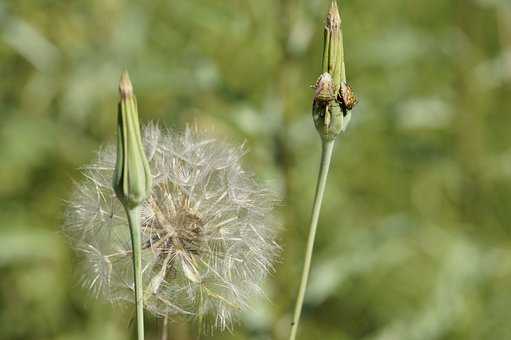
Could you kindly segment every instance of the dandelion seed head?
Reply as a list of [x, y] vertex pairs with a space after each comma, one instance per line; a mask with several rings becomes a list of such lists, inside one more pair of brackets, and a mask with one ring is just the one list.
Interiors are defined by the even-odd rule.
[[[205, 327], [222, 329], [229, 328], [240, 310], [247, 309], [250, 297], [261, 294], [260, 284], [267, 274], [273, 270], [273, 262], [280, 249], [275, 241], [278, 228], [272, 212], [276, 199], [273, 193], [256, 182], [251, 174], [243, 169], [240, 162], [245, 152], [244, 147], [235, 147], [190, 128], [181, 134], [161, 130], [157, 125], [148, 125], [143, 132], [143, 141], [150, 164], [154, 183], [152, 193], [142, 207], [142, 259], [145, 309], [159, 316], [180, 314], [204, 321]], [[64, 228], [84, 260], [84, 285], [96, 295], [113, 302], [133, 302], [133, 280], [129, 229], [123, 208], [115, 196], [111, 183], [115, 160], [114, 148], [110, 146], [99, 151], [95, 162], [83, 169], [84, 179], [78, 184], [68, 204]]]

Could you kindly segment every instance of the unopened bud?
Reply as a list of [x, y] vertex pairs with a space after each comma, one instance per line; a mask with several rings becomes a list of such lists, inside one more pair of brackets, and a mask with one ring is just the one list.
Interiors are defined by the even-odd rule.
[[121, 76], [119, 85], [120, 99], [118, 106], [117, 133], [117, 155], [115, 168], [113, 178], [113, 187], [117, 196], [126, 208], [130, 208], [138, 206], [150, 195], [152, 182], [148, 161], [147, 161], [141, 139], [139, 122], [137, 104], [132, 85], [129, 79], [128, 73], [124, 71]]
[[350, 111], [358, 101], [351, 88], [346, 82], [346, 77], [344, 61], [344, 54], [341, 21], [340, 13], [335, 0], [333, 0], [327, 15], [324, 30], [324, 38], [322, 68], [322, 73], [315, 85], [315, 89], [313, 107], [313, 119], [316, 127], [320, 135], [323, 140], [333, 140], [338, 134], [346, 129], [351, 117]]
[[343, 44], [341, 26], [341, 20], [338, 8], [335, 0], [332, 3], [327, 15], [324, 30], [324, 39], [322, 73], [328, 72], [333, 77], [334, 89], [336, 93], [339, 91], [344, 73], [343, 69], [344, 67]]

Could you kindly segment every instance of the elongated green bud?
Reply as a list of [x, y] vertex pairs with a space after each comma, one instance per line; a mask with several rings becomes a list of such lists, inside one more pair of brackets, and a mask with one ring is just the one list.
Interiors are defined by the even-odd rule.
[[120, 99], [118, 106], [117, 137], [117, 155], [115, 168], [113, 178], [113, 187], [116, 194], [119, 199], [126, 208], [132, 208], [140, 205], [150, 194], [152, 182], [148, 161], [147, 161], [141, 139], [137, 105], [132, 85], [129, 79], [128, 73], [124, 71], [121, 76], [119, 85]]
[[345, 130], [349, 122], [351, 115], [350, 111], [358, 101], [351, 88], [346, 82], [346, 75], [344, 61], [344, 55], [342, 31], [340, 14], [335, 0], [333, 0], [327, 15], [324, 31], [323, 60], [322, 58], [322, 73], [318, 79], [315, 86], [315, 92], [313, 104], [313, 119], [316, 127], [322, 139], [326, 141], [331, 141], [340, 133]]
[[332, 76], [335, 94], [339, 91], [341, 85], [341, 81], [345, 81], [343, 47], [341, 25], [341, 20], [336, 1], [333, 0], [327, 15], [324, 30], [324, 39], [322, 73], [328, 72]]

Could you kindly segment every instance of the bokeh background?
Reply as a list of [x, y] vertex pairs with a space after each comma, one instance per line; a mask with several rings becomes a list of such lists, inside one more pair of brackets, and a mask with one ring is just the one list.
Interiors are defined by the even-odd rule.
[[[264, 288], [268, 298], [254, 302], [254, 309], [244, 314], [232, 333], [218, 333], [201, 339], [286, 339], [301, 269], [321, 145], [311, 120], [311, 85], [320, 73], [323, 22], [330, 0], [160, 0], [141, 3], [117, 0], [64, 1], [1, 0], [0, 5], [0, 340], [118, 340], [133, 337], [133, 308], [108, 305], [91, 297], [80, 285], [75, 256], [60, 233], [63, 210], [81, 166], [92, 160], [99, 145], [113, 141], [119, 75], [124, 66], [129, 69], [139, 100], [142, 121], [154, 120], [179, 130], [192, 123], [207, 127], [236, 144], [245, 141], [249, 151], [244, 164], [284, 196], [279, 213], [285, 228], [281, 236], [284, 256]], [[319, 226], [309, 290], [298, 338], [348, 340], [511, 339], [511, 3], [507, 0], [343, 1], [341, 5], [348, 77], [360, 99], [347, 133], [338, 140]], [[171, 340], [197, 339], [196, 325], [178, 320], [171, 325]], [[147, 339], [159, 338], [159, 320], [147, 318]]]

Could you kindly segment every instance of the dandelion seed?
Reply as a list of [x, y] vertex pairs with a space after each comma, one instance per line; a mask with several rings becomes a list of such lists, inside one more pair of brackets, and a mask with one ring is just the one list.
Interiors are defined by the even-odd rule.
[[[280, 249], [275, 241], [277, 225], [272, 214], [275, 198], [272, 192], [257, 184], [251, 175], [244, 171], [240, 164], [245, 150], [205, 136], [196, 130], [188, 129], [182, 134], [163, 132], [156, 125], [150, 125], [144, 129], [143, 140], [153, 176], [153, 191], [142, 207], [142, 263], [144, 282], [144, 307], [158, 316], [181, 314], [205, 321], [204, 327], [223, 329], [230, 327], [237, 311], [248, 308], [249, 298], [261, 293], [260, 285], [267, 273], [273, 270], [273, 262]], [[83, 169], [84, 181], [78, 184], [68, 207], [65, 230], [83, 256], [87, 274], [84, 283], [95, 293], [112, 302], [133, 301], [133, 281], [129, 232], [122, 206], [116, 198], [110, 184], [115, 162], [113, 146], [100, 150], [95, 163]]]

